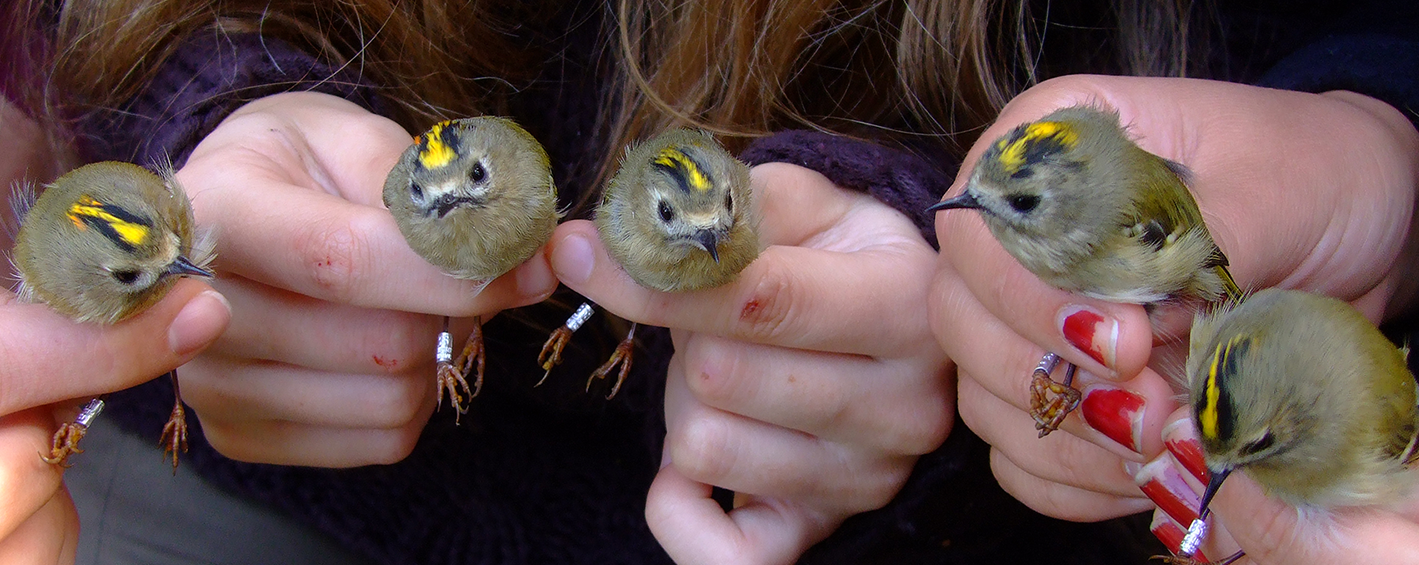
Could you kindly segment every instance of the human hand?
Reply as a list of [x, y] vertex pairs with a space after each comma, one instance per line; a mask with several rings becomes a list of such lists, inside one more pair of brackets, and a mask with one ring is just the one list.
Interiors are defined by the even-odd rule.
[[[956, 185], [961, 185], [985, 146], [1012, 127], [1068, 105], [1091, 103], [1115, 108], [1144, 149], [1186, 165], [1195, 173], [1192, 189], [1214, 238], [1230, 260], [1232, 273], [1243, 288], [1300, 288], [1349, 300], [1374, 320], [1407, 298], [1396, 290], [1413, 265], [1395, 263], [1409, 235], [1419, 163], [1419, 137], [1403, 115], [1376, 100], [1351, 93], [1304, 94], [1202, 80], [1080, 76], [1047, 81], [1014, 99], [968, 155]], [[1148, 510], [1154, 505], [1177, 508], [1164, 477], [1142, 472], [1164, 451], [1163, 426], [1180, 406], [1167, 375], [1180, 374], [1185, 357], [1187, 317], [1165, 315], [1156, 339], [1142, 307], [1090, 300], [1045, 285], [1006, 254], [974, 214], [938, 213], [937, 226], [943, 252], [931, 293], [932, 329], [959, 369], [962, 420], [992, 445], [992, 470], [1008, 492], [1043, 514], [1075, 520], [1095, 520]], [[1029, 372], [1046, 349], [1081, 367], [1079, 386], [1086, 393], [1077, 418], [1067, 418], [1061, 432], [1038, 440], [1027, 412]], [[1075, 334], [1074, 346], [1061, 329], [1066, 317], [1082, 309], [1102, 319]]]
[[[1231, 474], [1209, 506], [1213, 514], [1200, 558], [1221, 560], [1244, 548], [1249, 562], [1265, 565], [1316, 565], [1336, 563], [1366, 564], [1419, 563], [1419, 495], [1386, 507], [1326, 509], [1300, 509], [1266, 496], [1261, 486], [1243, 472]], [[1142, 474], [1158, 477], [1175, 492], [1154, 514], [1153, 530], [1169, 549], [1176, 549], [1197, 511], [1207, 476], [1196, 431], [1185, 409], [1171, 415], [1163, 433], [1168, 450], [1146, 466]]]
[[[146, 311], [116, 325], [78, 324], [41, 305], [20, 303], [11, 292], [0, 290], [0, 328], [8, 329], [0, 344], [0, 403], [0, 563], [73, 563], [79, 525], [76, 511], [62, 482], [63, 467], [46, 463], [40, 457], [49, 452], [51, 437], [61, 423], [70, 421], [86, 398], [135, 386], [182, 365], [219, 337], [232, 316], [224, 299], [203, 282], [182, 279], [165, 298]], [[101, 418], [95, 425], [112, 425]]]
[[[934, 254], [908, 218], [866, 195], [840, 189], [816, 172], [790, 165], [768, 164], [752, 168], [751, 177], [762, 220], [758, 235], [767, 249], [729, 286], [673, 295], [640, 288], [606, 254], [590, 221], [567, 222], [552, 236], [551, 265], [562, 282], [615, 314], [633, 321], [670, 328], [676, 351], [670, 363], [666, 396], [667, 439], [661, 469], [648, 494], [647, 518], [653, 533], [678, 563], [790, 563], [852, 514], [883, 506], [901, 488], [918, 456], [937, 448], [951, 428], [954, 390], [944, 355], [932, 342], [922, 308]], [[710, 496], [712, 484], [737, 492], [736, 509], [726, 514]]]
[[218, 229], [217, 287], [232, 301], [235, 314], [229, 332], [182, 373], [183, 396], [200, 418], [206, 438], [216, 449], [232, 459], [275, 464], [341, 467], [394, 462], [407, 456], [435, 407], [433, 348], [444, 316], [490, 316], [499, 310], [538, 302], [549, 295], [557, 284], [541, 254], [476, 293], [475, 284], [445, 275], [410, 250], [381, 200], [384, 179], [412, 138], [398, 125], [339, 98], [317, 93], [287, 93], [253, 101], [234, 113], [199, 144], [177, 176], [192, 197], [198, 223]]

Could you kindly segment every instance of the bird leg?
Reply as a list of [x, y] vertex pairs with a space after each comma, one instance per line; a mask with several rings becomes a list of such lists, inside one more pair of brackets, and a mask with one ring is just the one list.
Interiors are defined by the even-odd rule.
[[593, 306], [589, 303], [582, 303], [568, 319], [564, 325], [555, 330], [544, 344], [538, 358], [538, 363], [545, 371], [544, 376], [533, 387], [539, 386], [545, 381], [553, 367], [561, 363], [563, 349], [570, 340], [573, 333], [583, 325], [593, 312]]
[[616, 348], [610, 358], [589, 377], [586, 390], [589, 391], [593, 381], [606, 378], [610, 372], [620, 365], [616, 381], [606, 398], [609, 400], [615, 396], [624, 382], [632, 365], [636, 324], [632, 323], [631, 328], [626, 337]]
[[1061, 360], [1055, 353], [1046, 353], [1033, 373], [1030, 387], [1031, 397], [1031, 407], [1030, 414], [1035, 421], [1041, 439], [1058, 428], [1068, 414], [1078, 407], [1082, 397], [1080, 391], [1072, 387], [1073, 376], [1078, 367], [1066, 361], [1067, 366], [1064, 384], [1054, 382], [1049, 376]]
[[[462, 398], [465, 393], [470, 401], [480, 393], [484, 378], [486, 355], [481, 328], [481, 317], [475, 317], [473, 329], [459, 355], [455, 360], [452, 355], [452, 337], [447, 328], [448, 318], [444, 322], [444, 331], [439, 334], [436, 356], [437, 365], [436, 369], [438, 393], [437, 402], [440, 407], [445, 391], [457, 413], [456, 420], [469, 409]], [[472, 388], [468, 383], [466, 377], [474, 368], [476, 362], [475, 380]]]
[[160, 437], [160, 443], [164, 448], [165, 456], [170, 456], [174, 476], [179, 463], [178, 457], [180, 452], [185, 453], [188, 449], [188, 428], [185, 417], [185, 410], [182, 404], [176, 370], [168, 372], [174, 391], [174, 407]]
[[41, 459], [47, 463], [65, 468], [71, 465], [66, 461], [70, 455], [84, 452], [78, 446], [79, 441], [85, 436], [88, 427], [103, 409], [104, 405], [102, 398], [95, 398], [86, 403], [72, 422], [66, 422], [62, 424], [52, 437], [52, 446], [48, 455], [41, 453]]
[[1195, 556], [1153, 556], [1152, 559], [1157, 559], [1169, 565], [1231, 565], [1245, 555], [1244, 551], [1240, 550], [1230, 556], [1220, 561], [1212, 562], [1204, 561], [1196, 559]]

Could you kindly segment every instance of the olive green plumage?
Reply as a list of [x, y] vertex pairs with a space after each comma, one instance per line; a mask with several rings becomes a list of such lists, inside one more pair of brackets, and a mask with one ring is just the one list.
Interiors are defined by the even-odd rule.
[[1117, 114], [1083, 105], [1060, 109], [1037, 121], [1021, 125], [991, 144], [976, 165], [962, 195], [939, 203], [931, 209], [970, 208], [980, 210], [989, 229], [1011, 255], [1047, 283], [1062, 289], [1116, 302], [1153, 303], [1179, 298], [1199, 298], [1208, 302], [1240, 293], [1226, 269], [1228, 262], [1211, 237], [1186, 183], [1189, 175], [1183, 166], [1140, 149], [1120, 124]]
[[662, 291], [689, 291], [719, 286], [732, 281], [738, 273], [756, 258], [759, 251], [747, 166], [730, 155], [707, 133], [677, 128], [627, 150], [619, 169], [607, 186], [594, 220], [608, 252], [639, 285]]
[[1190, 399], [1208, 467], [1216, 474], [1241, 469], [1278, 498], [1296, 506], [1329, 507], [1382, 504], [1399, 500], [1415, 480], [1405, 467], [1414, 455], [1414, 438], [1419, 425], [1415, 380], [1406, 367], [1405, 355], [1356, 310], [1339, 300], [1297, 291], [1268, 289], [1208, 314], [1198, 314], [1192, 329], [1189, 361]]
[[529, 259], [549, 238], [558, 221], [556, 191], [547, 154], [539, 143], [513, 121], [496, 117], [477, 117], [441, 122], [415, 140], [388, 175], [382, 197], [412, 249], [434, 265], [459, 278], [489, 281]]
[[33, 301], [42, 301], [60, 313], [83, 322], [115, 323], [139, 312], [161, 299], [181, 275], [212, 275], [201, 268], [211, 257], [210, 241], [198, 242], [189, 199], [167, 169], [161, 177], [137, 165], [118, 162], [101, 162], [79, 167], [56, 180], [35, 199], [19, 194], [21, 227], [17, 235], [13, 259], [21, 280], [21, 297]]

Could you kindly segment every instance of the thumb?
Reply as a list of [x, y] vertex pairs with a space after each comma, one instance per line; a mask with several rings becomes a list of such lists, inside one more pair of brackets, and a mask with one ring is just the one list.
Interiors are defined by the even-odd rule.
[[144, 312], [114, 325], [77, 323], [40, 304], [20, 303], [12, 293], [0, 298], [0, 328], [8, 329], [0, 334], [0, 395], [0, 415], [72, 398], [91, 396], [127, 388], [161, 375], [185, 363], [220, 336], [230, 322], [231, 314], [228, 301], [204, 282], [183, 279], [177, 283], [165, 298]]

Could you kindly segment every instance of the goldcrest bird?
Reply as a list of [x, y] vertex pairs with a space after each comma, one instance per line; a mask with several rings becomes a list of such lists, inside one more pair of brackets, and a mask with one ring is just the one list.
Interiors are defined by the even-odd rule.
[[[757, 222], [752, 207], [748, 166], [733, 157], [709, 133], [677, 128], [628, 149], [614, 177], [609, 181], [595, 214], [595, 223], [608, 253], [639, 285], [659, 291], [678, 292], [711, 288], [729, 283], [758, 256]], [[619, 362], [621, 370], [608, 398], [615, 395], [629, 371], [635, 324], [607, 363], [597, 370], [587, 384], [606, 376]], [[549, 341], [540, 360], [549, 372], [570, 332], [564, 325]], [[572, 319], [590, 310], [585, 304]]]
[[[930, 207], [930, 211], [961, 208], [978, 209], [992, 234], [1024, 267], [1052, 286], [1103, 300], [1151, 305], [1164, 302], [1213, 301], [1241, 294], [1227, 269], [1228, 261], [1209, 234], [1199, 210], [1186, 185], [1191, 175], [1184, 166], [1143, 150], [1130, 137], [1116, 113], [1088, 106], [1073, 106], [1056, 111], [1035, 122], [1020, 125], [991, 144], [979, 160], [961, 194]], [[1079, 402], [1078, 391], [1047, 380], [1057, 360], [1048, 355], [1036, 371], [1036, 393], [1043, 388], [1062, 396], [1062, 401], [1048, 401], [1034, 413], [1042, 437], [1052, 431]]]
[[[1379, 505], [1403, 500], [1416, 482], [1409, 468], [1419, 455], [1415, 442], [1419, 426], [1419, 394], [1404, 353], [1349, 304], [1331, 298], [1293, 290], [1265, 289], [1238, 303], [1226, 304], [1214, 312], [1198, 313], [1192, 326], [1187, 367], [1192, 411], [1210, 478], [1193, 531], [1202, 527], [1211, 499], [1231, 472], [1242, 470], [1265, 489], [1268, 494], [1296, 507], [1324, 508]], [[1195, 548], [1186, 546], [1180, 553], [1191, 553]]]
[[[558, 221], [557, 196], [547, 154], [534, 137], [510, 119], [496, 117], [477, 117], [440, 122], [414, 140], [387, 176], [382, 197], [411, 248], [423, 258], [453, 276], [486, 284], [532, 257], [549, 238]], [[437, 378], [440, 404], [445, 390], [458, 413], [467, 411], [459, 389], [471, 399], [481, 389], [485, 363], [480, 318], [475, 318], [475, 328], [456, 361], [451, 356], [451, 336], [446, 329], [439, 337]], [[476, 379], [471, 391], [466, 377], [476, 361]]]
[[[60, 177], [35, 198], [27, 187], [16, 199], [20, 228], [16, 238], [13, 258], [20, 282], [19, 295], [24, 300], [43, 303], [78, 322], [114, 324], [140, 312], [162, 299], [180, 276], [214, 276], [205, 266], [212, 259], [212, 239], [200, 236], [194, 228], [192, 208], [184, 190], [177, 183], [169, 166], [163, 168], [161, 177], [141, 167], [129, 163], [103, 162], [83, 166]], [[64, 424], [56, 434], [47, 462], [64, 465], [69, 454], [82, 452], [77, 445], [104, 402], [100, 398], [89, 402], [75, 422]], [[186, 424], [175, 372], [170, 372], [175, 395], [174, 409], [164, 429], [162, 443], [177, 467], [177, 452], [186, 450]]]

